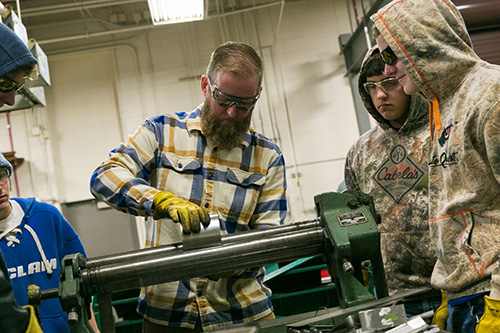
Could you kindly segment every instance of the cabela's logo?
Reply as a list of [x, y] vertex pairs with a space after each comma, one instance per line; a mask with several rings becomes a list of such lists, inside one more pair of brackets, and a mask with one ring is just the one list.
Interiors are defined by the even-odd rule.
[[423, 176], [424, 172], [408, 157], [405, 149], [402, 145], [397, 145], [392, 150], [389, 157], [375, 173], [372, 178], [398, 203], [399, 203], [406, 193], [413, 189]]

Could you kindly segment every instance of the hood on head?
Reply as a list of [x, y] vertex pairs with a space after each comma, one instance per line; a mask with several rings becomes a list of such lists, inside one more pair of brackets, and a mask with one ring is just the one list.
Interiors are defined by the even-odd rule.
[[36, 58], [31, 53], [25, 43], [8, 27], [0, 22], [0, 78], [20, 67], [26, 66], [33, 63], [37, 63]]
[[373, 103], [370, 95], [365, 90], [363, 85], [366, 81], [366, 77], [362, 77], [361, 72], [364, 72], [367, 61], [372, 55], [379, 53], [378, 47], [376, 45], [368, 51], [363, 60], [358, 81], [358, 92], [367, 111], [376, 121], [382, 129], [387, 130], [392, 129], [400, 132], [408, 132], [428, 124], [428, 103], [422, 95], [416, 94], [410, 97], [410, 110], [408, 114], [408, 117], [404, 125], [399, 129], [394, 129], [389, 123], [377, 110]]
[[467, 74], [480, 60], [472, 48], [472, 43], [461, 14], [452, 2], [448, 0], [394, 0], [370, 17], [372, 21], [383, 37], [405, 67], [421, 92], [430, 100], [444, 98], [457, 88]]
[[368, 59], [373, 55], [379, 53], [378, 47], [376, 45], [370, 49], [366, 54], [362, 62], [360, 73], [358, 80], [358, 91], [364, 105], [367, 111], [382, 127], [386, 128], [390, 128], [388, 123], [380, 114], [376, 109], [372, 101], [371, 97], [365, 90], [363, 85], [366, 81], [366, 77], [363, 77], [361, 74], [365, 69]]

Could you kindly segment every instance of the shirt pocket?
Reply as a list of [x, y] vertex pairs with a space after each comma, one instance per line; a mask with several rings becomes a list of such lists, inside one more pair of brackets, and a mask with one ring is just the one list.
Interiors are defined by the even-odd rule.
[[167, 153], [162, 155], [157, 172], [158, 179], [154, 181], [154, 186], [160, 190], [165, 190], [173, 192], [177, 196], [188, 199], [192, 197], [192, 192], [194, 177], [201, 172], [201, 161], [197, 158], [193, 156], [180, 156], [174, 153]]
[[230, 233], [237, 231], [250, 230], [249, 224], [257, 205], [260, 192], [263, 186], [266, 182], [266, 176], [260, 173], [254, 173], [235, 168], [227, 168], [225, 182], [221, 185], [222, 198], [219, 211], [224, 222], [225, 221], [227, 232]]
[[161, 163], [161, 167], [166, 167], [171, 168], [179, 172], [191, 172], [197, 170], [201, 168], [201, 164], [198, 158], [191, 156], [180, 156], [174, 153], [167, 153], [162, 155]]

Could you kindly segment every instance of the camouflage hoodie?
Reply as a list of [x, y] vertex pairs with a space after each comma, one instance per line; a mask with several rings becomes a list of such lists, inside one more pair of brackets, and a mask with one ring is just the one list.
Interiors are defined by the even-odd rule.
[[490, 290], [490, 278], [494, 269], [496, 281], [500, 243], [500, 67], [486, 63], [475, 54], [461, 14], [449, 0], [398, 0], [390, 3], [371, 17], [374, 24], [405, 67], [420, 90], [432, 103], [431, 120], [431, 136], [432, 146], [429, 167], [429, 211], [431, 238], [439, 257], [430, 280], [435, 287], [447, 290], [450, 299]]
[[[373, 196], [376, 209], [383, 219], [379, 227], [381, 234], [381, 248], [390, 294], [430, 285], [430, 278], [436, 259], [434, 251], [430, 244], [428, 221], [428, 186], [427, 157], [429, 145], [428, 116], [429, 102], [419, 95], [412, 96], [408, 118], [400, 129], [393, 129], [376, 109], [363, 87], [363, 82], [358, 82], [359, 93], [369, 114], [379, 123], [360, 138], [351, 148], [346, 158], [345, 179], [347, 189], [359, 190]], [[363, 63], [363, 69], [368, 58], [374, 51], [368, 52]]]

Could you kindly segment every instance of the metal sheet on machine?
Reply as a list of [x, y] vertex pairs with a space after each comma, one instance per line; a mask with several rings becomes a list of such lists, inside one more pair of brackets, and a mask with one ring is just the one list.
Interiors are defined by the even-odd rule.
[[183, 234], [183, 246], [184, 250], [189, 250], [208, 247], [222, 244], [220, 225], [220, 222], [217, 214], [210, 214], [210, 222], [209, 226], [205, 228], [202, 224], [201, 229], [199, 233]]

